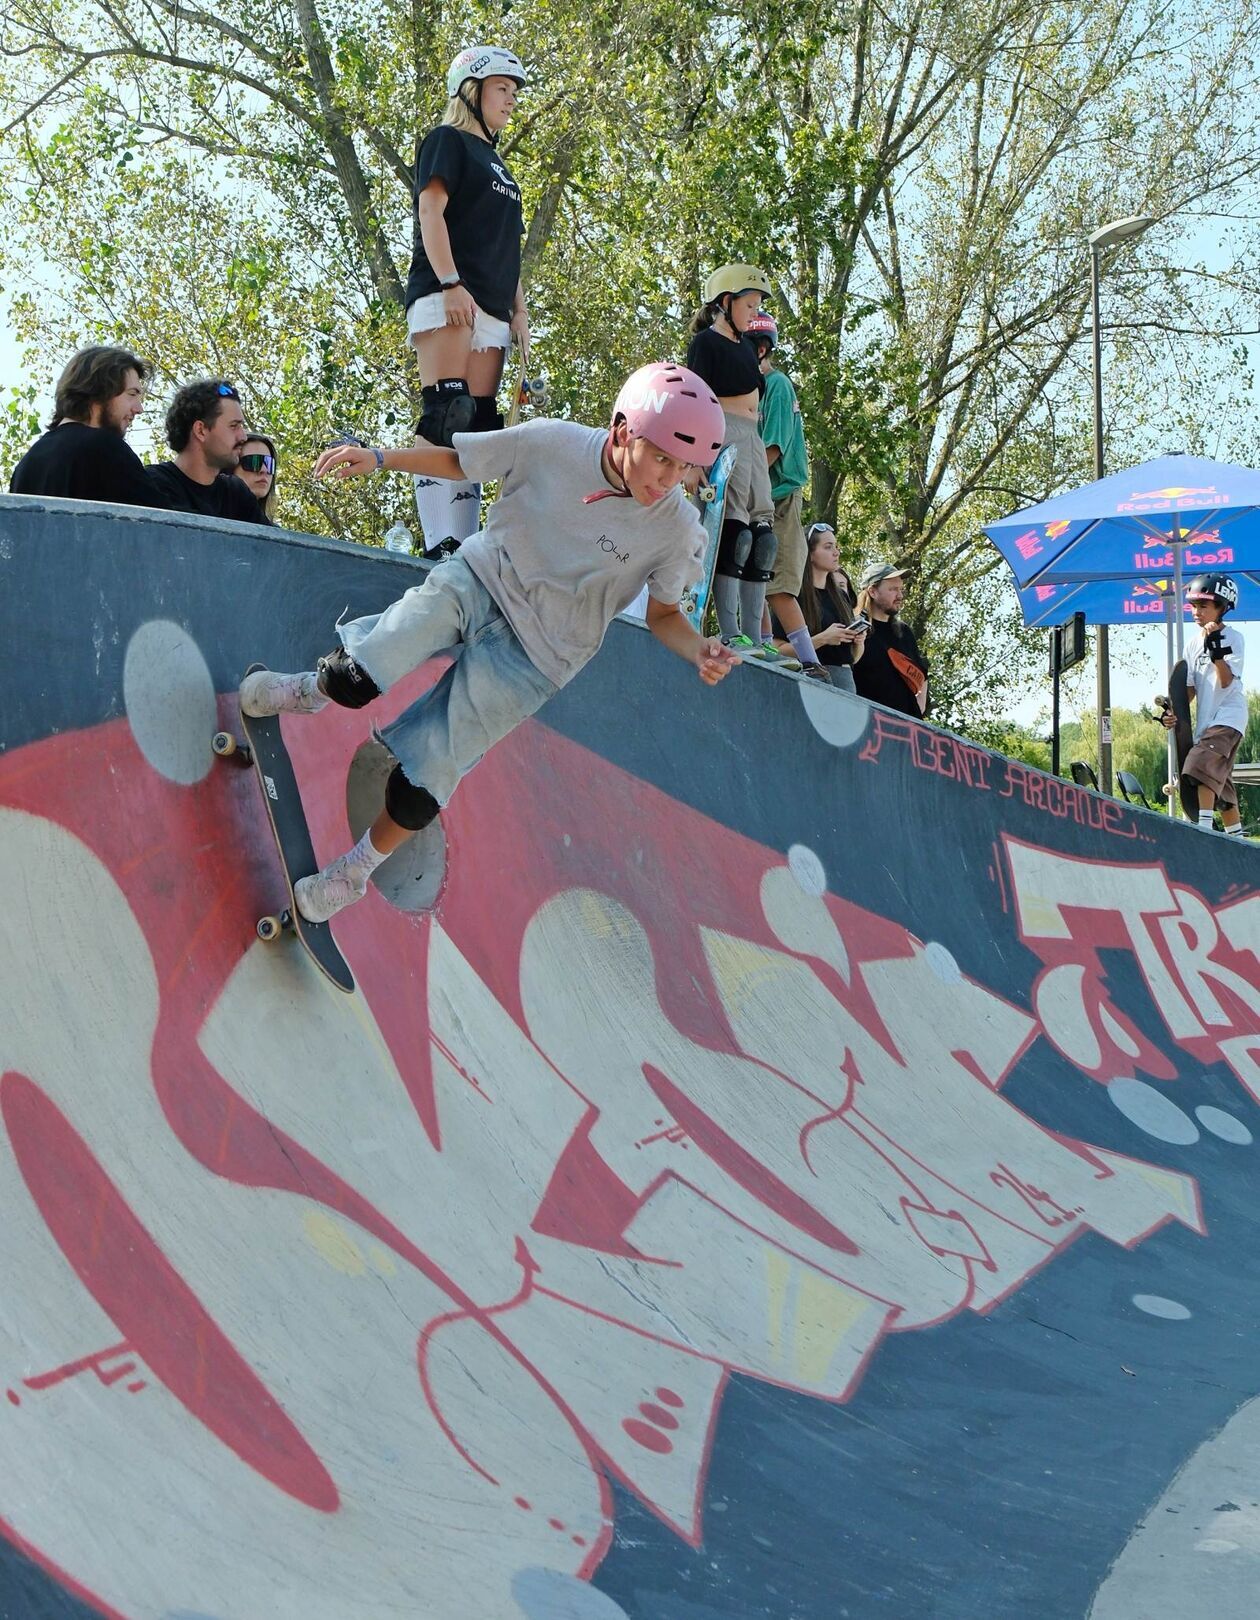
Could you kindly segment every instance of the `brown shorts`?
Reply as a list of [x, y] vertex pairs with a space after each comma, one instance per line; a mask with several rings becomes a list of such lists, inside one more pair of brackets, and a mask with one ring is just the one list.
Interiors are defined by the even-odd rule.
[[779, 542], [773, 575], [767, 587], [767, 595], [784, 594], [798, 597], [802, 587], [807, 557], [805, 534], [801, 519], [802, 492], [797, 490], [775, 502], [773, 527]]
[[1235, 808], [1239, 802], [1231, 777], [1232, 765], [1243, 735], [1233, 727], [1213, 726], [1206, 729], [1188, 753], [1181, 774], [1214, 791], [1219, 808]]

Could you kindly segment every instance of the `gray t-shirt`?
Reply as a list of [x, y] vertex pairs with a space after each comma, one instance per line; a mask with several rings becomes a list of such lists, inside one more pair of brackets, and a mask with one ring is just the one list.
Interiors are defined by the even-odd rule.
[[600, 467], [607, 431], [565, 421], [540, 418], [499, 432], [454, 435], [454, 448], [469, 480], [501, 482], [484, 530], [464, 541], [459, 553], [498, 605], [536, 668], [558, 685], [566, 684], [598, 650], [610, 620], [629, 606], [646, 584], [653, 599], [674, 604], [701, 575], [705, 536], [699, 520], [680, 486], [649, 508], [629, 498], [606, 498], [584, 504], [583, 496], [610, 488]]
[[1245, 734], [1248, 723], [1248, 706], [1243, 684], [1244, 638], [1235, 626], [1223, 622], [1221, 626], [1225, 645], [1233, 649], [1224, 660], [1235, 678], [1228, 687], [1221, 687], [1213, 665], [1204, 648], [1204, 631], [1196, 630], [1185, 642], [1188, 684], [1195, 694], [1195, 719], [1194, 734], [1197, 741], [1210, 726], [1227, 726]]

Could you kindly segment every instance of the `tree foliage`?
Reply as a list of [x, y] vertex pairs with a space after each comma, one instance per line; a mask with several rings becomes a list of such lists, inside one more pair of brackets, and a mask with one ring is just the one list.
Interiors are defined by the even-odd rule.
[[[1209, 419], [1235, 454], [1254, 453], [1246, 333], [1255, 326], [1254, 182], [1260, 160], [1250, 43], [1257, 0], [890, 0], [768, 0], [754, 10], [735, 0], [690, 13], [656, 0], [518, 0], [509, 7], [285, 0], [261, 12], [239, 0], [0, 0], [0, 121], [9, 185], [0, 200], [0, 271], [41, 384], [82, 340], [124, 340], [158, 361], [161, 391], [210, 370], [240, 379], [254, 415], [283, 446], [282, 517], [292, 525], [372, 540], [409, 504], [404, 480], [330, 491], [309, 479], [311, 452], [339, 428], [404, 441], [419, 404], [399, 303], [411, 241], [410, 169], [416, 136], [441, 114], [444, 63], [469, 39], [501, 38], [537, 69], [503, 146], [527, 199], [526, 286], [555, 409], [599, 421], [625, 372], [648, 357], [680, 353], [706, 270], [729, 258], [765, 263], [813, 451], [812, 512], [836, 519], [851, 566], [885, 554], [914, 569], [911, 615], [933, 654], [938, 716], [982, 732], [1026, 686], [1044, 650], [1022, 634], [979, 524], [1088, 474], [1088, 231], [1104, 220], [1143, 210], [1165, 223], [1107, 265], [1105, 322], [1113, 459], [1170, 431], [1196, 449]], [[9, 464], [32, 427], [25, 383], [0, 400], [0, 456]], [[1195, 261], [1206, 220], [1236, 221], [1215, 231], [1209, 263]]]

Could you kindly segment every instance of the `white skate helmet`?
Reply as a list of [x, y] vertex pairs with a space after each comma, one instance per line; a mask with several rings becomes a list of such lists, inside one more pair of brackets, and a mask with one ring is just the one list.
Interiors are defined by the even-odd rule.
[[453, 97], [457, 95], [462, 84], [468, 79], [481, 81], [498, 76], [510, 78], [520, 87], [528, 82], [523, 64], [515, 54], [503, 48], [487, 45], [473, 45], [461, 50], [453, 60], [447, 72], [446, 83], [448, 96]]

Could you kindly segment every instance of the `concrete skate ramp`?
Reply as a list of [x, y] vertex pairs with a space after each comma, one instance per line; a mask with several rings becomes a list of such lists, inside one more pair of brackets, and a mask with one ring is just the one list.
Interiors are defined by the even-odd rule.
[[[64, 503], [0, 500], [5, 660], [0, 765], [0, 1615], [45, 1620], [835, 1620], [842, 1616], [1251, 1620], [1260, 1565], [1259, 1270], [1260, 921], [1256, 853], [1064, 785], [853, 699], [751, 668], [710, 692], [636, 625], [617, 623], [598, 659], [535, 720], [489, 755], [443, 817], [445, 836], [336, 924], [360, 989], [345, 997], [319, 978], [293, 940], [259, 944], [253, 926], [283, 892], [253, 775], [212, 759], [208, 741], [249, 661], [309, 668], [341, 614], [376, 610], [421, 576], [418, 566], [327, 541]], [[381, 769], [368, 712], [285, 721], [321, 859], [345, 846]], [[430, 672], [379, 706], [386, 718], [417, 693]]]

